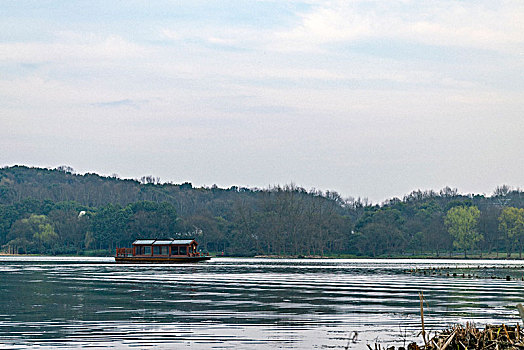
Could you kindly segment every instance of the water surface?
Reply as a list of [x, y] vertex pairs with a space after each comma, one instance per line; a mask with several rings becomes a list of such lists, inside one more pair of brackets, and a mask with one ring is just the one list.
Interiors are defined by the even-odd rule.
[[[132, 265], [114, 264], [111, 258], [0, 257], [0, 347], [20, 348], [82, 348], [87, 347], [172, 349], [177, 348], [212, 349], [310, 349], [339, 348], [362, 349], [375, 342], [399, 346], [414, 340], [420, 341], [420, 316], [419, 291], [424, 291], [425, 300], [425, 322], [427, 329], [435, 331], [457, 322], [494, 323], [515, 323], [519, 320], [515, 305], [524, 301], [524, 283], [520, 280], [457, 278], [435, 275], [413, 275], [405, 271], [415, 268], [448, 267], [455, 271], [468, 267], [479, 267], [484, 276], [496, 270], [499, 274], [522, 278], [522, 261], [369, 260], [328, 260], [214, 258], [210, 261], [189, 265]], [[358, 334], [353, 342], [354, 331]]]

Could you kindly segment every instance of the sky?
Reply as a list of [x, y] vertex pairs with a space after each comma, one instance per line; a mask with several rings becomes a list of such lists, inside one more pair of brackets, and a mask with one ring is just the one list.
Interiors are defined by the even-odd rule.
[[458, 188], [461, 193], [492, 193], [497, 185], [524, 186], [524, 1], [463, 0], [459, 1], [370, 0], [322, 1], [254, 0], [192, 1], [97, 1], [3, 0], [0, 4], [0, 166], [19, 164], [42, 167], [71, 166], [79, 173], [92, 172], [129, 178], [153, 175], [175, 183], [191, 182], [196, 186], [241, 186], [262, 188], [292, 183], [305, 188], [337, 191], [344, 197], [366, 197], [375, 202], [421, 189]]

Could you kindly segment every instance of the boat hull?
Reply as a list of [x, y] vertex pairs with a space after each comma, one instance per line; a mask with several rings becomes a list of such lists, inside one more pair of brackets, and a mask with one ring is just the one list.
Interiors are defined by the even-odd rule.
[[115, 257], [115, 262], [120, 263], [191, 263], [203, 261], [212, 259], [210, 256], [184, 257], [137, 257], [129, 256], [127, 257]]

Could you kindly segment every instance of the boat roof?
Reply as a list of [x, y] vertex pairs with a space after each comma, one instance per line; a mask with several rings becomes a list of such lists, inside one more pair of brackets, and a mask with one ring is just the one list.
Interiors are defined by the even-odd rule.
[[168, 240], [162, 239], [164, 240], [157, 240], [152, 244], [155, 245], [167, 245], [172, 244], [172, 241], [174, 240]]
[[193, 240], [195, 239], [138, 239], [133, 242], [133, 245], [174, 245], [172, 244], [179, 245], [186, 245], [190, 244], [195, 241]]
[[184, 240], [174, 240], [170, 243], [173, 244], [189, 244], [195, 240], [191, 239], [186, 239]]
[[135, 240], [133, 243], [133, 245], [137, 244], [138, 245], [149, 245], [153, 244], [155, 240], [142, 240], [138, 239], [140, 240]]

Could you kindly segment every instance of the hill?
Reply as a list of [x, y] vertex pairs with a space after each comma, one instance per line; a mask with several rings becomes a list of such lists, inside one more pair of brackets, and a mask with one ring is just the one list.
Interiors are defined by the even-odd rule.
[[515, 245], [516, 236], [508, 237], [500, 230], [499, 217], [505, 207], [523, 208], [524, 204], [522, 192], [502, 185], [491, 197], [480, 195], [462, 195], [448, 187], [440, 191], [415, 191], [401, 199], [395, 198], [378, 205], [371, 205], [364, 200], [344, 199], [335, 192], [308, 191], [295, 185], [278, 186], [267, 189], [254, 189], [234, 187], [224, 189], [216, 187], [195, 188], [190, 184], [161, 183], [158, 178], [148, 176], [138, 180], [120, 179], [116, 176], [105, 177], [93, 173], [75, 174], [72, 168], [64, 167], [50, 169], [13, 166], [0, 169], [0, 245], [7, 250], [19, 252], [55, 254], [80, 254], [92, 249], [110, 253], [116, 246], [127, 246], [137, 237], [197, 236], [201, 249], [231, 255], [254, 255], [258, 254], [303, 255], [348, 254], [374, 256], [407, 254], [452, 251], [456, 237], [451, 237], [444, 221], [447, 212], [455, 206], [475, 206], [481, 211], [476, 227], [483, 239], [473, 248], [485, 251], [511, 251]]

